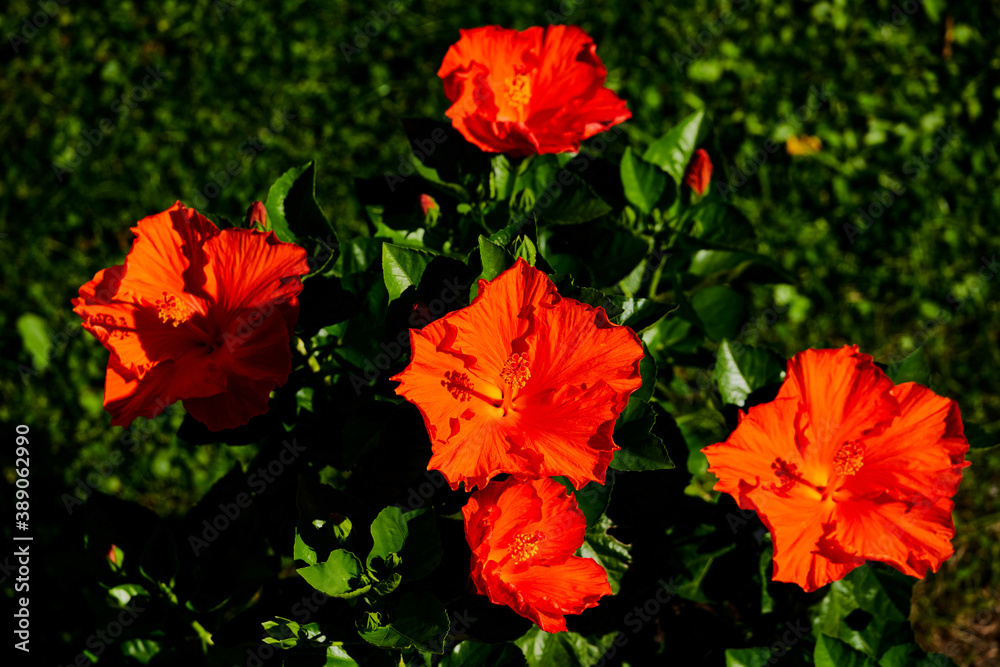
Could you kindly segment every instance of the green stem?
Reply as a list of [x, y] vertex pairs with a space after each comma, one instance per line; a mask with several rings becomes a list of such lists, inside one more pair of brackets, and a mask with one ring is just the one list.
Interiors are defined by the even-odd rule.
[[198, 635], [202, 643], [203, 653], [207, 654], [208, 651], [208, 647], [213, 645], [212, 636], [197, 620], [192, 620], [191, 625]]

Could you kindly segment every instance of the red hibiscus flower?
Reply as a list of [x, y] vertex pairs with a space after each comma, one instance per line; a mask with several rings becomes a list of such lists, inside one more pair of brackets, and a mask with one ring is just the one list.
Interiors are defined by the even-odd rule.
[[707, 152], [703, 149], [698, 149], [692, 157], [688, 165], [684, 178], [684, 183], [688, 185], [692, 190], [700, 196], [707, 190], [711, 180], [713, 166]]
[[790, 359], [786, 379], [775, 401], [750, 408], [728, 440], [703, 449], [719, 481], [714, 489], [731, 494], [742, 508], [756, 510], [771, 533], [774, 546], [774, 580], [796, 583], [808, 592], [839, 579], [867, 560], [882, 561], [911, 576], [922, 577], [928, 568], [935, 572], [953, 552], [950, 541], [954, 534], [951, 499], [959, 486], [967, 445], [957, 403], [912, 382], [896, 385], [853, 345], [833, 350], [807, 350]]
[[422, 414], [434, 451], [427, 468], [440, 470], [455, 490], [463, 480], [467, 489], [485, 486], [492, 476], [505, 472], [525, 480], [563, 474], [578, 488], [590, 481], [604, 482], [607, 468], [617, 447], [612, 438], [614, 422], [625, 407], [630, 394], [641, 386], [639, 363], [644, 354], [637, 336], [629, 328], [611, 324], [603, 309], [560, 297], [550, 279], [541, 271], [522, 260], [490, 282], [480, 279], [478, 296], [471, 305], [435, 321], [420, 330], [410, 329], [411, 363], [393, 379], [402, 383], [395, 391], [417, 406]]
[[466, 139], [484, 151], [505, 153], [512, 156], [579, 151], [580, 142], [630, 118], [631, 114], [624, 101], [604, 86], [607, 72], [597, 55], [594, 41], [578, 26], [531, 27], [524, 32], [492, 26], [460, 31], [461, 39], [449, 49], [438, 72], [444, 83], [445, 94], [453, 104], [445, 113]]
[[479, 593], [488, 596], [492, 603], [507, 605], [519, 614], [533, 621], [545, 632], [566, 631], [565, 614], [577, 614], [598, 604], [600, 597], [612, 594], [605, 570], [593, 559], [573, 556], [585, 540], [586, 521], [575, 500], [567, 495], [565, 487], [548, 478], [524, 482], [511, 478], [473, 493], [463, 511], [466, 539], [472, 550], [471, 575]]
[[79, 298], [73, 299], [74, 311], [83, 318], [83, 326], [109, 350], [104, 406], [113, 415], [112, 424], [127, 426], [138, 416], [153, 417], [181, 398], [188, 413], [214, 431], [246, 424], [251, 417], [267, 412], [269, 392], [286, 381], [291, 368], [290, 337], [299, 313], [297, 297], [302, 288], [300, 276], [309, 272], [304, 249], [278, 240], [274, 234], [245, 229], [219, 230], [212, 222], [178, 202], [167, 211], [142, 219], [132, 230], [136, 238], [124, 264], [100, 271], [79, 290]]

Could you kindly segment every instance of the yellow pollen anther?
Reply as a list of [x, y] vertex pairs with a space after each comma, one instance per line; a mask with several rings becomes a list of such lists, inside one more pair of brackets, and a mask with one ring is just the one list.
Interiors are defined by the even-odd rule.
[[160, 321], [164, 323], [169, 323], [176, 327], [189, 319], [194, 311], [183, 301], [163, 291], [163, 298], [156, 301], [156, 305]]
[[834, 469], [836, 473], [842, 476], [851, 476], [855, 474], [862, 468], [864, 461], [864, 445], [854, 441], [850, 441], [842, 444], [836, 453], [834, 459]]
[[474, 390], [474, 386], [469, 376], [465, 373], [460, 373], [457, 371], [449, 371], [444, 374], [446, 379], [441, 381], [441, 385], [447, 389], [452, 395], [456, 399], [460, 402], [468, 401], [471, 397], [470, 392]]
[[534, 556], [538, 550], [538, 542], [545, 540], [545, 536], [541, 531], [537, 531], [531, 535], [522, 533], [517, 535], [511, 544], [509, 549], [512, 559], [516, 563], [520, 563]]
[[509, 357], [500, 373], [501, 380], [512, 387], [519, 389], [524, 387], [531, 376], [528, 359], [526, 355], [522, 354], [514, 354]]
[[520, 110], [530, 101], [531, 95], [531, 85], [529, 77], [524, 74], [516, 74], [504, 80], [505, 96], [508, 102], [513, 106]]

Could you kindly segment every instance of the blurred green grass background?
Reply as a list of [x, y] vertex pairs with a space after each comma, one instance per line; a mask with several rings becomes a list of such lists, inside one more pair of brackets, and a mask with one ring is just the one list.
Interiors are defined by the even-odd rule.
[[[959, 401], [965, 418], [996, 438], [1000, 427], [1000, 279], [985, 269], [999, 255], [1000, 3], [920, 2], [641, 2], [381, 2], [162, 2], [43, 2], [12, 0], [2, 16], [0, 140], [6, 157], [0, 165], [0, 336], [3, 342], [0, 421], [31, 424], [36, 450], [34, 478], [50, 492], [52, 522], [43, 538], [56, 545], [72, 538], [58, 532], [68, 493], [83, 498], [87, 477], [121, 451], [124, 461], [93, 477], [96, 489], [141, 502], [163, 514], [183, 512], [246, 451], [186, 450], [172, 437], [180, 416], [136, 426], [131, 433], [113, 426], [101, 408], [106, 351], [82, 332], [69, 304], [79, 286], [104, 267], [121, 262], [131, 243], [130, 225], [178, 200], [234, 219], [287, 168], [318, 159], [318, 197], [330, 216], [359, 218], [351, 179], [391, 170], [408, 150], [400, 119], [409, 116], [441, 118], [448, 105], [435, 72], [459, 28], [493, 23], [519, 28], [555, 22], [578, 24], [594, 37], [612, 85], [628, 102], [635, 116], [625, 125], [633, 142], [644, 143], [696, 108], [705, 108], [714, 124], [709, 145], [717, 182], [739, 183], [733, 199], [754, 224], [762, 249], [798, 276], [798, 284], [757, 289], [750, 330], [787, 357], [802, 348], [856, 343], [879, 361], [891, 361], [923, 346], [937, 391]], [[1000, 512], [997, 451], [976, 451], [956, 501], [957, 555], [916, 590], [914, 620], [923, 643], [936, 650], [954, 649], [963, 663], [996, 659], [1000, 624]], [[802, 134], [820, 137], [823, 149], [815, 156], [793, 157], [780, 150], [755, 167], [745, 167], [766, 143]], [[857, 214], [893, 189], [898, 193], [869, 224]], [[382, 26], [366, 43], [362, 36], [374, 13]], [[65, 619], [70, 639], [86, 622]], [[827, 99], [798, 113], [817, 91]]]

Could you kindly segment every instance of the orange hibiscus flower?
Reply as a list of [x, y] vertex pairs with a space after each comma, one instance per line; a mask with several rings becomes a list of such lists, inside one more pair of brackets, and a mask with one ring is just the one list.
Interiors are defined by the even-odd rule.
[[521, 259], [491, 282], [480, 280], [478, 295], [470, 306], [451, 313], [419, 330], [410, 329], [411, 361], [406, 370], [392, 378], [402, 383], [395, 391], [417, 406], [422, 414], [434, 451], [427, 468], [440, 470], [454, 490], [464, 481], [467, 489], [485, 486], [492, 476], [505, 472], [525, 480], [563, 474], [578, 488], [590, 481], [604, 482], [607, 468], [617, 448], [612, 436], [615, 421], [626, 405], [630, 394], [642, 385], [638, 367], [644, 352], [636, 335], [628, 327], [611, 324], [604, 310], [562, 297], [545, 274]]
[[297, 297], [302, 288], [300, 276], [308, 272], [305, 250], [295, 245], [279, 242], [274, 233], [243, 229], [220, 230], [206, 218], [177, 202], [167, 211], [142, 219], [132, 230], [136, 238], [124, 264], [103, 270], [79, 290], [79, 297], [72, 302], [84, 325], [109, 351], [104, 406], [113, 415], [112, 424], [127, 426], [138, 416], [153, 417], [181, 398], [188, 413], [214, 431], [246, 424], [250, 418], [266, 412], [270, 390], [285, 383], [291, 368], [290, 338], [299, 313]]
[[771, 533], [774, 547], [774, 580], [796, 583], [808, 592], [839, 579], [867, 560], [882, 561], [911, 576], [922, 577], [929, 567], [934, 572], [953, 552], [950, 541], [954, 534], [951, 499], [959, 486], [968, 448], [957, 403], [913, 382], [896, 385], [853, 345], [839, 349], [803, 351], [789, 361], [786, 379], [774, 401], [750, 408], [726, 442], [708, 446], [703, 450], [719, 480], [714, 489], [731, 494], [742, 508], [756, 510]]
[[466, 539], [472, 550], [471, 575], [479, 593], [488, 596], [492, 603], [507, 605], [520, 615], [533, 621], [545, 632], [566, 631], [565, 614], [577, 614], [597, 605], [600, 597], [612, 594], [605, 570], [593, 559], [578, 557], [573, 554], [584, 543], [586, 521], [574, 498], [569, 497], [564, 486], [548, 478], [524, 482], [509, 478], [472, 494], [463, 511]]
[[460, 31], [461, 39], [449, 49], [438, 72], [444, 83], [445, 94], [453, 104], [445, 113], [466, 139], [484, 151], [505, 153], [512, 156], [579, 151], [580, 142], [630, 118], [626, 103], [604, 85], [608, 73], [597, 56], [594, 41], [578, 26], [531, 27], [523, 32], [491, 26]]

